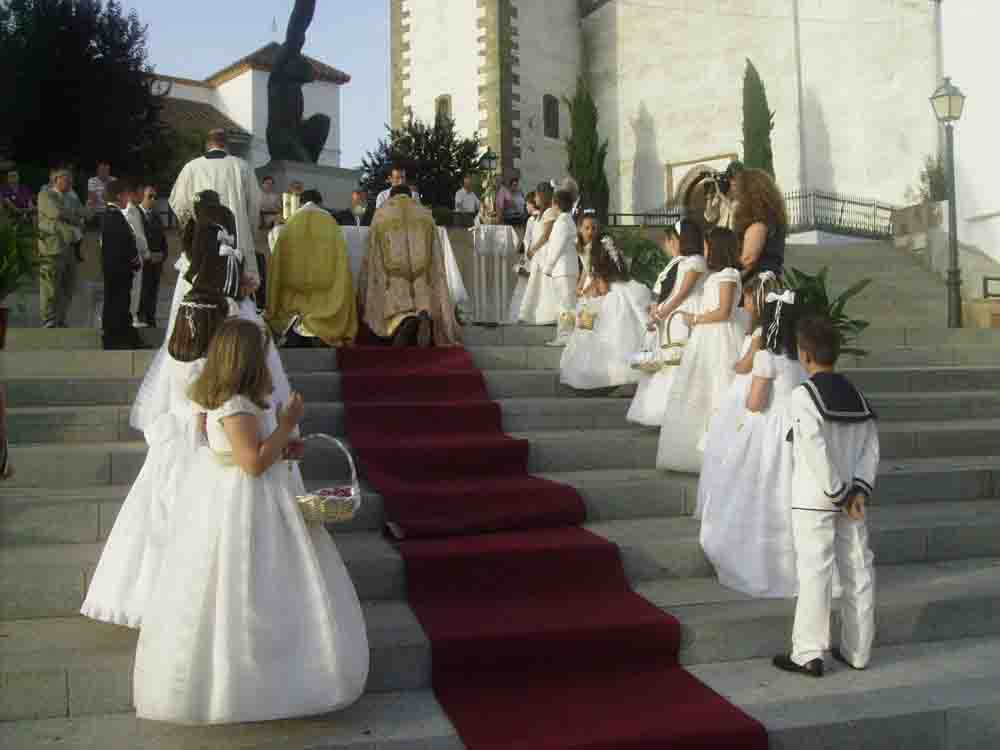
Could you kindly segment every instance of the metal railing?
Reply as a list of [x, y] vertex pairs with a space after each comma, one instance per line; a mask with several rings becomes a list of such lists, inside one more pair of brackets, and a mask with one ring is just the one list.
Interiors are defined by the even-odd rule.
[[797, 191], [786, 194], [785, 198], [789, 221], [789, 232], [820, 231], [843, 235], [875, 239], [892, 239], [894, 232], [894, 206], [877, 200], [821, 191]]
[[[818, 191], [796, 191], [785, 194], [786, 208], [789, 220], [788, 233], [821, 231], [842, 235], [875, 239], [891, 239], [894, 232], [894, 206], [875, 200], [816, 190]], [[609, 225], [615, 227], [664, 227], [674, 224], [686, 214], [683, 207], [655, 212], [635, 213], [609, 213]]]

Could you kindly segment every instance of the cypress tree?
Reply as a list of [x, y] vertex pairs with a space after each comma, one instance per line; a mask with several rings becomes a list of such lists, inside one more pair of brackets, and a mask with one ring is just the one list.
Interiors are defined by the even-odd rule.
[[748, 58], [743, 84], [743, 134], [744, 162], [746, 167], [761, 169], [775, 177], [771, 136], [774, 127], [774, 112], [770, 110], [764, 83], [752, 62]]
[[584, 78], [579, 77], [574, 98], [566, 100], [570, 113], [571, 135], [567, 140], [568, 172], [578, 183], [585, 206], [595, 210], [602, 224], [607, 224], [610, 199], [610, 190], [605, 171], [608, 143], [607, 139], [601, 142], [598, 131], [599, 111]]

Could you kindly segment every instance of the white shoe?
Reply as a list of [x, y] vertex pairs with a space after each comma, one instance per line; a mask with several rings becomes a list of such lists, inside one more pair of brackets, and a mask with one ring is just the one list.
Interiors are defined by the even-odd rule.
[[133, 320], [133, 328], [148, 328], [149, 324], [144, 321], [140, 320]]

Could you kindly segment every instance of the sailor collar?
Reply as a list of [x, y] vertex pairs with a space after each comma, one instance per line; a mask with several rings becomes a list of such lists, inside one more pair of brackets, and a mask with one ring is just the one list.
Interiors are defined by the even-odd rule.
[[829, 421], [855, 423], [878, 419], [877, 415], [861, 392], [857, 390], [849, 380], [839, 373], [817, 373], [802, 385], [812, 399], [816, 407], [824, 419]]
[[224, 159], [229, 155], [227, 151], [222, 149], [211, 149], [204, 154], [204, 158], [209, 159]]

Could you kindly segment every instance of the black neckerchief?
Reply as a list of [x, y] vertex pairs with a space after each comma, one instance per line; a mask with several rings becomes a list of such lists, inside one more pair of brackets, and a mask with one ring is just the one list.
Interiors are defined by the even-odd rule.
[[833, 422], [858, 423], [877, 419], [877, 415], [861, 392], [857, 390], [851, 382], [840, 373], [816, 373], [803, 384], [823, 418]]
[[224, 159], [229, 155], [228, 152], [222, 149], [211, 149], [205, 153], [204, 158], [209, 159]]

